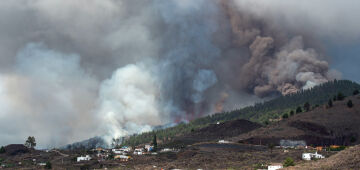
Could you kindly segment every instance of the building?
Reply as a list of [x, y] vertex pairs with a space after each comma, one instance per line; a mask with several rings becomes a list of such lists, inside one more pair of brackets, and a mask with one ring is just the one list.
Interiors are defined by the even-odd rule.
[[148, 144], [146, 144], [145, 147], [146, 151], [150, 152], [151, 151], [153, 150], [153, 146], [152, 146]]
[[115, 154], [125, 154], [125, 152], [121, 149], [112, 149], [112, 152]]
[[305, 148], [307, 146], [305, 141], [301, 140], [286, 140], [282, 139], [281, 141], [280, 139], [280, 146], [283, 148]]
[[129, 152], [127, 153], [131, 152], [132, 148], [133, 147], [124, 146], [121, 148], [124, 152]]
[[317, 152], [314, 154], [312, 154], [312, 158], [319, 159], [323, 159], [326, 157], [322, 155], [317, 153]]
[[323, 147], [321, 146], [317, 146], [316, 149], [318, 151], [322, 151], [323, 149]]
[[303, 153], [302, 155], [302, 159], [305, 160], [310, 161], [311, 159], [311, 153]]
[[83, 156], [77, 157], [77, 162], [83, 161], [87, 161], [91, 160], [91, 157], [88, 155], [84, 156], [86, 157]]
[[229, 143], [231, 142], [224, 140], [219, 140], [218, 143], [224, 144]]
[[135, 155], [143, 155], [143, 149], [141, 148], [136, 148], [133, 153]]
[[317, 153], [318, 152], [315, 153], [303, 153], [302, 155], [302, 159], [305, 160], [309, 161], [313, 159], [323, 159], [326, 157], [322, 155]]
[[114, 158], [114, 159], [122, 161], [128, 161], [130, 158], [130, 156], [120, 155], [116, 155]]
[[280, 163], [272, 163], [274, 164], [270, 164], [268, 167], [268, 170], [275, 170], [283, 168], [283, 165]]

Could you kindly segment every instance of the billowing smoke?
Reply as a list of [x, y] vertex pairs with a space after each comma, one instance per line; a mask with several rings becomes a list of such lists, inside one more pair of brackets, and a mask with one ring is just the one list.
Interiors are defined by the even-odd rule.
[[[119, 0], [34, 0], [5, 0], [0, 3], [0, 97], [0, 144], [20, 143], [28, 136], [36, 136], [40, 148], [58, 146], [95, 136], [104, 136], [108, 141], [112, 138], [151, 130], [154, 126], [170, 123], [192, 120], [200, 116], [237, 108], [279, 95], [286, 94], [309, 88], [337, 77], [337, 72], [330, 69], [329, 63], [330, 58], [325, 55], [321, 37], [329, 34], [315, 34], [323, 29], [319, 27], [315, 29], [303, 28], [306, 22], [314, 28], [314, 21], [306, 18], [299, 18], [299, 25], [292, 23], [276, 10], [281, 6], [265, 3], [261, 5], [249, 0], [151, 0], [147, 1]], [[297, 16], [294, 11], [286, 9], [290, 16]], [[343, 31], [335, 26], [331, 25], [332, 30]], [[291, 6], [293, 2], [283, 6]]]
[[99, 98], [99, 102], [98, 118], [105, 128], [106, 136], [108, 141], [113, 137], [119, 138], [123, 136], [141, 132], [150, 131], [153, 126], [158, 125], [167, 120], [166, 115], [162, 115], [158, 108], [157, 102], [159, 93], [159, 89], [156, 85], [156, 79], [146, 70], [142, 66], [132, 65], [128, 65], [115, 71], [110, 79], [106, 80], [101, 84]]

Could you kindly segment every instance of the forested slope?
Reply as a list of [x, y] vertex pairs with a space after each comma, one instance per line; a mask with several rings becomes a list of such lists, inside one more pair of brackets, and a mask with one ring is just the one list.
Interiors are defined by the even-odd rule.
[[136, 135], [132, 135], [123, 142], [123, 145], [135, 145], [143, 143], [151, 142], [155, 132], [160, 142], [165, 142], [175, 136], [178, 135], [186, 134], [197, 129], [202, 128], [214, 123], [227, 121], [237, 119], [247, 119], [256, 122], [263, 123], [272, 118], [277, 118], [285, 113], [289, 113], [292, 109], [294, 112], [297, 107], [303, 107], [305, 103], [309, 103], [311, 108], [326, 103], [331, 99], [332, 99], [340, 93], [345, 96], [352, 95], [355, 90], [360, 90], [360, 85], [354, 82], [345, 80], [334, 81], [328, 82], [307, 90], [302, 90], [293, 94], [284, 96], [280, 96], [274, 99], [262, 103], [258, 103], [254, 105], [228, 112], [218, 113], [194, 120], [188, 123], [189, 124], [182, 123], [174, 127]]

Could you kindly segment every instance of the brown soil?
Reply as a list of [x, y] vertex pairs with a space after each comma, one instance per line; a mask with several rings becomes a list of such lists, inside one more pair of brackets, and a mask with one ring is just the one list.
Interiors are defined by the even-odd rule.
[[[230, 141], [257, 144], [270, 144], [268, 143], [279, 144], [280, 139], [305, 140], [308, 145], [317, 145], [326, 146], [334, 144], [341, 145], [354, 145], [360, 143], [360, 101], [359, 97], [349, 97], [343, 101], [335, 102], [333, 108], [318, 107], [311, 111], [297, 114], [287, 119], [272, 124], [266, 127], [260, 128], [245, 134], [242, 134], [236, 137], [230, 138]], [[346, 104], [350, 98], [354, 102], [354, 108], [348, 108]]]

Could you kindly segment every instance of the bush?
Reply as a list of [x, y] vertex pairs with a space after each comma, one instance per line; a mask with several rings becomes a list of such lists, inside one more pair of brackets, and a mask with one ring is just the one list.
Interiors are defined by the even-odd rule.
[[351, 100], [350, 100], [347, 102], [347, 106], [350, 108], [354, 107], [353, 106], [353, 104]]
[[306, 102], [304, 105], [304, 109], [306, 112], [310, 111], [310, 108], [311, 106], [309, 102]]
[[344, 100], [345, 96], [341, 93], [338, 93], [337, 98], [338, 101], [340, 101]]
[[289, 117], [287, 113], [285, 113], [282, 117], [283, 119], [287, 119]]
[[351, 143], [355, 143], [357, 140], [357, 138], [355, 136], [351, 136], [350, 141]]
[[297, 113], [301, 113], [302, 111], [301, 107], [299, 107], [301, 106], [297, 107], [296, 112]]
[[292, 158], [288, 157], [287, 157], [284, 162], [284, 167], [295, 166], [294, 160]]
[[52, 165], [49, 161], [47, 162], [46, 163], [45, 168], [48, 169], [52, 169]]
[[333, 103], [331, 99], [329, 99], [328, 104], [329, 107], [332, 107], [333, 105]]
[[3, 153], [5, 153], [6, 152], [4, 147], [2, 146], [0, 149], [0, 154]]
[[294, 115], [294, 111], [292, 109], [290, 112], [290, 116], [293, 116]]
[[354, 90], [353, 95], [358, 95], [359, 94], [359, 90]]

